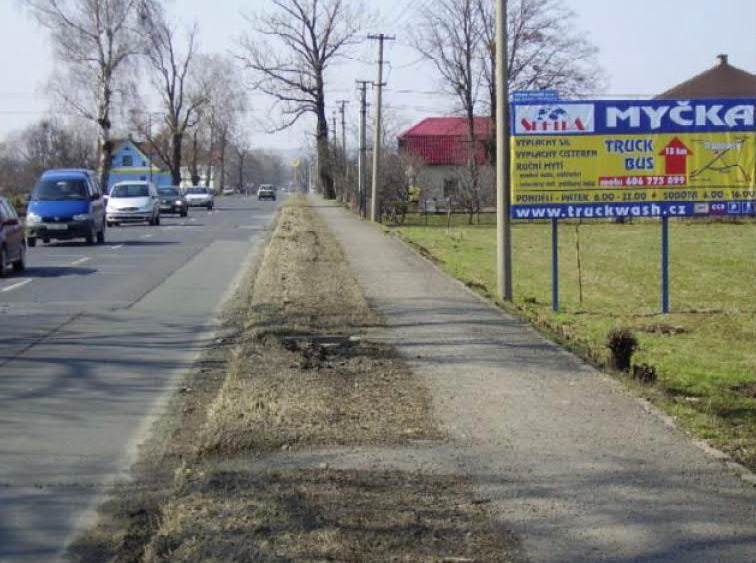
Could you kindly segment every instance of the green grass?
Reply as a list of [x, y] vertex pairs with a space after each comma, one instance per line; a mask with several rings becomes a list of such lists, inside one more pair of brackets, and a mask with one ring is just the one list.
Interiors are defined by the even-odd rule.
[[[641, 386], [627, 380], [633, 387], [679, 419], [684, 427], [727, 451], [752, 468], [756, 468], [756, 398], [735, 388], [751, 384], [751, 395], [756, 395], [756, 226], [752, 223], [670, 222], [670, 314], [661, 315], [660, 264], [661, 229], [657, 221], [621, 225], [608, 223], [559, 224], [560, 312], [551, 311], [551, 226], [545, 223], [517, 224], [512, 228], [515, 311], [571, 349], [599, 366], [607, 365], [606, 335], [612, 327], [631, 326], [641, 344], [632, 361], [655, 366], [659, 377], [655, 386]], [[423, 217], [408, 217], [405, 226], [391, 228], [437, 262], [443, 269], [493, 300], [496, 287], [495, 216], [481, 216], [481, 224], [468, 225], [466, 216], [454, 215], [451, 229], [446, 228], [446, 216], [431, 216], [426, 227]], [[576, 242], [579, 234], [583, 298], [580, 302]], [[649, 331], [663, 324], [683, 332], [668, 335]]]

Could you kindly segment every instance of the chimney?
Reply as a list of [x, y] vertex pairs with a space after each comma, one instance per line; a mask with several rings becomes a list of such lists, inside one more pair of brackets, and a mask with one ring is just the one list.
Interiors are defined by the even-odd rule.
[[720, 54], [716, 56], [719, 60], [719, 66], [726, 66], [728, 63], [728, 55], [726, 54]]

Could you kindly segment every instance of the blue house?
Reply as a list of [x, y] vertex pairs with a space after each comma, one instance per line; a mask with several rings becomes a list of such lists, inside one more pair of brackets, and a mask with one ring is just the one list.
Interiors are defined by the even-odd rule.
[[142, 146], [131, 139], [116, 141], [113, 153], [110, 175], [108, 181], [108, 192], [114, 184], [124, 181], [150, 181], [157, 186], [172, 185], [172, 178], [170, 172], [164, 170], [157, 166], [153, 160], [147, 156], [146, 151]]

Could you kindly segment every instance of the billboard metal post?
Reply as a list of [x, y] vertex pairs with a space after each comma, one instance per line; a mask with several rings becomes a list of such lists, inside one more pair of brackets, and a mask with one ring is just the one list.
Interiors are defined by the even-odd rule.
[[551, 234], [552, 256], [552, 305], [553, 311], [558, 312], [559, 310], [559, 272], [558, 249], [558, 218], [551, 218]]
[[661, 253], [662, 251], [661, 264], [662, 273], [661, 277], [662, 281], [662, 313], [665, 314], [669, 313], [669, 231], [668, 218], [665, 214], [662, 218], [661, 226], [662, 236]]

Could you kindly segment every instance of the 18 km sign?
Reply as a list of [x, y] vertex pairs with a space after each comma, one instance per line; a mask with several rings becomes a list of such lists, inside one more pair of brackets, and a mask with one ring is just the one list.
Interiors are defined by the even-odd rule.
[[515, 102], [512, 106], [512, 213], [514, 218], [532, 218], [646, 216], [679, 216], [705, 214], [752, 214], [756, 185], [754, 170], [756, 159], [756, 135], [753, 99], [718, 100], [587, 101]]

